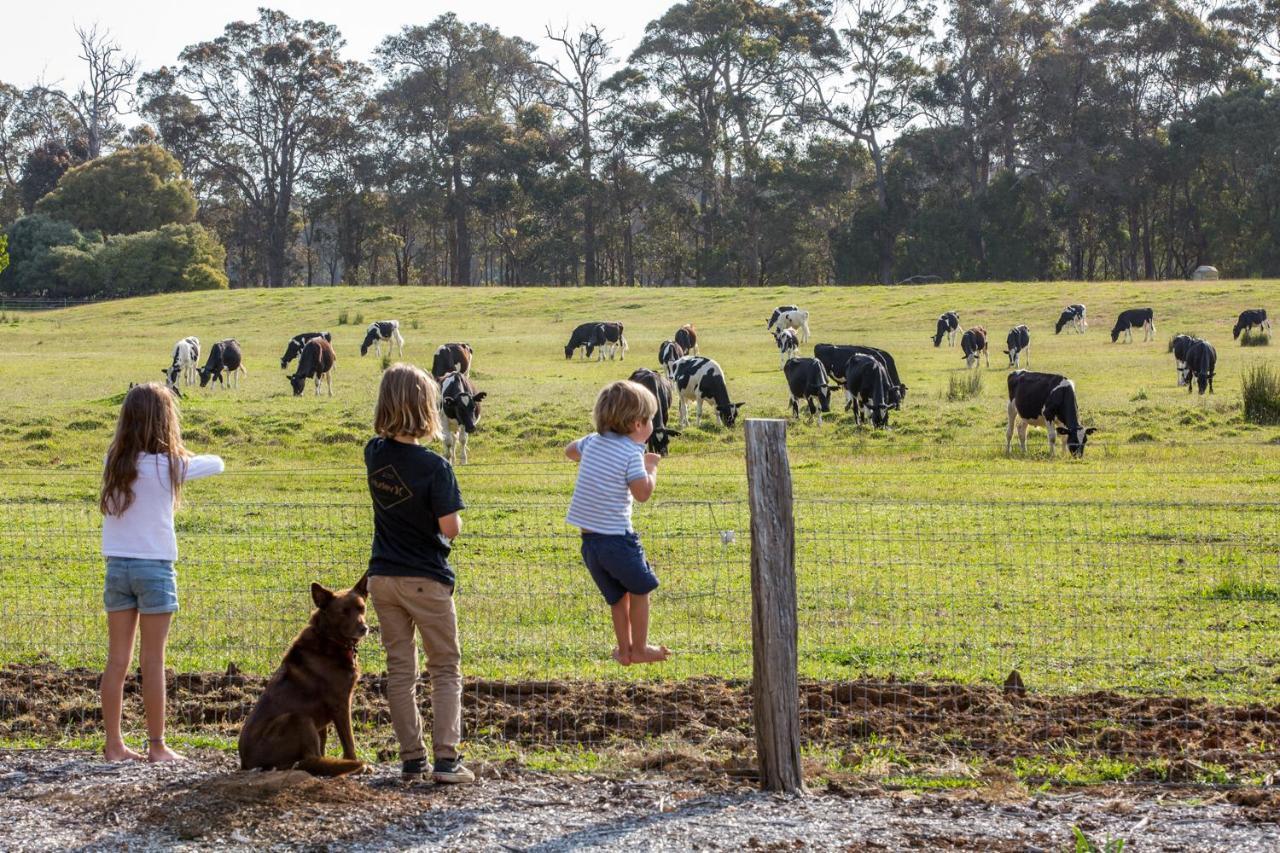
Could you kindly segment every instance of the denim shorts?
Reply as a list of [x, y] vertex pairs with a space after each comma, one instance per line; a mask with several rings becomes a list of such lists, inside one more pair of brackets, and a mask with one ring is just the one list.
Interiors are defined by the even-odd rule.
[[584, 562], [592, 577], [608, 604], [613, 605], [620, 601], [626, 593], [641, 595], [648, 594], [658, 587], [659, 582], [647, 560], [637, 532], [613, 535], [583, 532], [581, 551]]
[[106, 611], [111, 612], [132, 609], [137, 609], [140, 614], [160, 614], [176, 612], [178, 608], [176, 573], [172, 562], [160, 560], [114, 557], [108, 556], [106, 560], [106, 574], [103, 599]]

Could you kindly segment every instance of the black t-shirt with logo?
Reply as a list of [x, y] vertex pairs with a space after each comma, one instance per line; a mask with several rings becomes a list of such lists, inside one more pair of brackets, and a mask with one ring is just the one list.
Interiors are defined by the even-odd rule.
[[465, 509], [453, 469], [447, 460], [427, 448], [376, 436], [366, 444], [365, 453], [369, 487], [374, 507], [374, 536], [369, 566], [369, 575], [428, 577], [453, 587], [455, 575], [447, 560], [452, 545], [440, 532], [438, 518]]

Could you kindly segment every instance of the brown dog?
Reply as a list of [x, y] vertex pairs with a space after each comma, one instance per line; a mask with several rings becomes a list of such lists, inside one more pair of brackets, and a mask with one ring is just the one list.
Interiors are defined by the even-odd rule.
[[[306, 628], [298, 635], [244, 724], [238, 741], [242, 769], [300, 769], [319, 776], [338, 776], [363, 770], [366, 764], [357, 760], [351, 721], [352, 696], [359, 673], [355, 646], [369, 631], [365, 621], [367, 577], [363, 577], [352, 589], [336, 593], [314, 582], [310, 589], [316, 608]], [[332, 722], [342, 746], [343, 759], [324, 756], [327, 728]]]

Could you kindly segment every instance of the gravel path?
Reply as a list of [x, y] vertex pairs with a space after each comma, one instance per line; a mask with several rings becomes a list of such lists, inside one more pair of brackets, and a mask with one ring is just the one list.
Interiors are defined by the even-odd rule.
[[483, 767], [479, 783], [456, 788], [402, 784], [392, 766], [356, 779], [317, 780], [300, 773], [236, 773], [232, 756], [210, 751], [180, 765], [108, 764], [78, 750], [0, 751], [0, 850], [190, 849], [512, 850], [541, 851], [608, 849], [665, 850], [796, 849], [1064, 850], [1074, 848], [1073, 827], [1078, 827], [1096, 844], [1123, 837], [1127, 850], [1202, 850], [1269, 851], [1280, 849], [1280, 791], [1262, 788], [1233, 791], [1107, 788], [1028, 797], [1015, 788], [996, 785], [980, 790], [926, 795], [871, 789], [818, 794], [799, 799], [764, 795], [722, 777], [687, 778], [638, 774], [608, 778]]

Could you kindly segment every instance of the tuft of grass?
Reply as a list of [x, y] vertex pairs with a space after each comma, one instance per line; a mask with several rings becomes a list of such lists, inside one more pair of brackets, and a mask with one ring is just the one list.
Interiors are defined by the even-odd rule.
[[392, 364], [390, 353], [388, 352], [382, 356], [381, 365], [381, 369], [384, 373]]
[[1261, 364], [1245, 371], [1242, 378], [1242, 393], [1243, 415], [1246, 422], [1262, 425], [1280, 425], [1280, 371], [1268, 364]]
[[955, 402], [974, 398], [982, 394], [983, 384], [983, 375], [981, 371], [974, 371], [961, 374], [952, 373], [949, 378], [948, 388], [946, 397], [948, 401]]
[[1130, 402], [1134, 402], [1145, 401], [1149, 399], [1147, 392], [1145, 388], [1142, 388], [1130, 398]]
[[1134, 444], [1143, 443], [1149, 443], [1157, 441], [1157, 438], [1151, 432], [1141, 431], [1131, 435], [1128, 442]]
[[1204, 596], [1210, 599], [1228, 601], [1280, 602], [1280, 588], [1257, 582], [1244, 581], [1232, 574], [1204, 592]]
[[364, 317], [363, 313], [357, 313], [354, 318], [353, 323], [355, 325], [362, 325], [364, 321]]
[[420, 328], [420, 324], [419, 319], [415, 318], [410, 321], [410, 327], [415, 330], [417, 330]]
[[349, 321], [349, 313], [347, 309], [343, 309], [343, 310], [339, 312], [337, 320], [337, 325], [347, 325]]
[[1260, 331], [1255, 334], [1251, 331], [1247, 330], [1241, 334], [1240, 342], [1240, 346], [1245, 347], [1269, 346], [1270, 340], [1270, 336], [1266, 332]]

